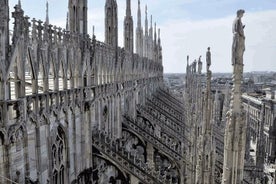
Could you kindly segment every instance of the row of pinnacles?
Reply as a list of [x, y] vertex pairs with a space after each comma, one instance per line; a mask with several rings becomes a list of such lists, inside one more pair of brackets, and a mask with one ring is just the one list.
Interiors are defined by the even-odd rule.
[[[138, 0], [138, 5], [136, 35], [136, 53], [141, 57], [145, 57], [157, 62], [162, 62], [162, 51], [160, 35], [160, 29], [158, 29], [158, 39], [157, 36], [156, 24], [155, 22], [154, 33], [153, 32], [152, 16], [151, 14], [150, 29], [148, 23], [148, 18], [147, 5], [145, 8], [145, 29], [144, 34], [141, 19], [141, 15], [140, 0]], [[117, 4], [116, 0], [107, 0], [105, 6], [105, 43], [110, 45], [114, 47], [118, 47], [118, 11]], [[71, 32], [87, 33], [87, 1], [80, 1], [78, 4], [77, 1], [72, 1], [72, 3], [69, 3], [69, 17], [70, 21], [67, 25], [69, 24], [70, 30]], [[134, 27], [133, 18], [131, 12], [131, 0], [126, 0], [126, 14], [124, 20], [124, 49], [131, 53], [135, 52], [134, 51]]]
[[[14, 79], [18, 81], [30, 80], [24, 76], [25, 72], [31, 73], [34, 78], [42, 77], [47, 79], [50, 74], [53, 80], [57, 79], [56, 84], [56, 88], [63, 89], [72, 88], [84, 85], [89, 86], [88, 82], [92, 85], [96, 85], [110, 83], [116, 81], [125, 81], [126, 79], [141, 78], [147, 78], [151, 76], [162, 76], [163, 72], [162, 59], [162, 51], [160, 35], [160, 28], [157, 37], [156, 24], [153, 34], [152, 19], [150, 29], [148, 29], [147, 9], [146, 7], [145, 35], [142, 30], [141, 19], [140, 0], [138, 0], [138, 18], [136, 32], [136, 55], [134, 52], [133, 19], [131, 13], [131, 7], [130, 0], [126, 0], [127, 7], [124, 23], [124, 48], [118, 47], [118, 10], [116, 0], [106, 0], [105, 9], [105, 43], [97, 41], [93, 31], [92, 37], [88, 36], [87, 5], [87, 0], [69, 0], [69, 12], [65, 29], [49, 24], [48, 7], [47, 2], [46, 18], [45, 22], [40, 20], [32, 19], [25, 15], [22, 9], [20, 0], [16, 6], [12, 16], [14, 19], [14, 28], [12, 33], [9, 30], [9, 13], [8, 0], [1, 1], [1, 54], [1, 72], [1, 77], [3, 81], [7, 80], [14, 64], [19, 68], [23, 69], [20, 75], [15, 76]], [[14, 98], [25, 95], [23, 88], [20, 93], [12, 95], [8, 91], [6, 95], [4, 90], [7, 86], [2, 88], [1, 99]], [[27, 57], [31, 60], [39, 59], [40, 63], [26, 63], [18, 61]], [[52, 90], [58, 90], [53, 86], [46, 86], [43, 90], [40, 87], [39, 91], [45, 91], [48, 87]], [[50, 51], [65, 49], [67, 50], [57, 54]], [[40, 47], [44, 47], [45, 52], [38, 55]], [[19, 57], [12, 57], [15, 53], [23, 54]], [[12, 34], [12, 45], [9, 45], [10, 40], [9, 35]], [[43, 62], [50, 59], [54, 62], [48, 63]], [[63, 78], [64, 82], [58, 80], [58, 78]], [[70, 79], [74, 80], [66, 83], [65, 81]], [[81, 63], [76, 63], [77, 60], [81, 60]], [[11, 61], [9, 64], [8, 59], [9, 57]], [[30, 51], [30, 45], [32, 46]]]
[[[151, 15], [151, 23], [150, 28], [148, 28], [147, 5], [145, 8], [145, 34], [143, 31], [141, 20], [141, 15], [140, 0], [138, 0], [137, 24], [136, 31], [136, 52], [140, 57], [144, 57], [159, 63], [162, 63], [162, 51], [160, 35], [160, 28], [158, 31], [158, 37], [157, 39], [156, 22], [155, 25], [154, 32], [153, 34], [152, 17]], [[105, 42], [110, 45], [114, 47], [118, 47], [118, 26], [117, 9], [117, 5], [116, 0], [106, 0], [105, 11], [106, 16], [105, 21]], [[128, 52], [133, 53], [134, 49], [134, 28], [133, 18], [131, 12], [131, 0], [126, 0], [126, 15], [124, 21], [124, 47]]]
[[28, 180], [43, 183], [70, 183], [78, 178], [79, 173], [88, 168], [92, 168], [92, 131], [103, 131], [108, 137], [122, 138], [122, 114], [126, 114], [130, 117], [135, 117], [136, 105], [145, 102], [146, 97], [153, 93], [163, 82], [162, 50], [160, 38], [144, 35], [141, 26], [137, 29], [137, 39], [137, 53], [133, 53], [133, 23], [131, 15], [130, 0], [127, 0], [127, 13], [125, 23], [125, 45], [123, 49], [118, 46], [118, 21], [117, 4], [115, 0], [106, 0], [105, 13], [105, 43], [98, 41], [95, 35], [89, 36], [87, 32], [88, 27], [87, 14], [87, 0], [69, 0], [69, 9], [67, 30], [50, 24], [47, 7], [46, 22], [25, 16], [19, 0], [12, 13], [14, 27], [10, 32], [9, 0], [0, 0], [0, 6], [0, 157], [0, 179], [0, 183], [6, 183], [5, 177], [21, 184]]

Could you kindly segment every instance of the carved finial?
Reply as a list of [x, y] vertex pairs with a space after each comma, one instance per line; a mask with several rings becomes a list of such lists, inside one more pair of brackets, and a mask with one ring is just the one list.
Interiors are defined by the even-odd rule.
[[92, 30], [92, 32], [93, 30], [92, 35], [95, 35], [95, 26], [93, 25]]
[[45, 22], [48, 26], [49, 22], [49, 5], [47, 0], [46, 5], [46, 22]]
[[138, 8], [137, 17], [138, 19], [137, 23], [137, 27], [141, 28], [141, 11], [140, 4], [140, 0], [138, 0]]
[[201, 57], [203, 56], [200, 56], [198, 60], [198, 73], [201, 74], [202, 70], [202, 64]]
[[156, 27], [156, 23], [155, 21], [154, 30], [154, 42], [156, 43], [157, 38]]
[[18, 0], [18, 6], [21, 10], [21, 0]]
[[147, 4], [145, 7], [145, 33], [147, 36], [148, 32], [148, 19], [147, 8]]
[[161, 37], [160, 36], [160, 27], [158, 30], [158, 41]]
[[187, 67], [189, 64], [189, 55], [187, 55]]
[[152, 14], [151, 16], [151, 29], [152, 27]]
[[211, 56], [210, 47], [207, 48], [206, 57], [207, 71], [208, 71], [211, 65]]
[[126, 12], [126, 16], [131, 16], [131, 1], [129, 0], [125, 0], [127, 1], [126, 4], [127, 2]]
[[66, 30], [69, 31], [69, 12], [67, 12], [66, 25]]

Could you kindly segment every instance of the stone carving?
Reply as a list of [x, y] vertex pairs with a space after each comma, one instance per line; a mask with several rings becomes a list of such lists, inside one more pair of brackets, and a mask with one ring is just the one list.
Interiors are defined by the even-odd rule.
[[154, 154], [155, 168], [158, 172], [159, 172], [161, 176], [165, 177], [167, 181], [167, 183], [178, 184], [180, 180], [178, 173], [178, 170], [175, 164], [172, 162], [165, 156], [157, 152]]
[[109, 161], [96, 157], [94, 160], [97, 167], [92, 171], [96, 173], [96, 178], [94, 174], [94, 176], [93, 180], [97, 182], [95, 183], [101, 184], [105, 184], [109, 183], [114, 184], [119, 183], [123, 182], [122, 183], [126, 182], [127, 178], [125, 178], [120, 170], [109, 162]]
[[195, 73], [196, 73], [196, 69], [197, 63], [195, 59], [192, 65], [192, 72]]
[[133, 156], [134, 156], [140, 160], [143, 160], [141, 161], [145, 162], [145, 156], [144, 158], [145, 149], [140, 143], [138, 138], [126, 131], [123, 131], [123, 136], [124, 146], [125, 150], [131, 154]]
[[208, 47], [207, 50], [206, 55], [207, 69], [208, 71], [211, 64], [211, 56], [210, 47]]
[[15, 143], [19, 141], [22, 141], [23, 140], [25, 129], [26, 131], [24, 123], [20, 124], [22, 125], [13, 125], [9, 127], [8, 134], [9, 139], [10, 143]]
[[[244, 10], [238, 10], [236, 19], [234, 20], [233, 27], [233, 34], [232, 57], [232, 63], [234, 70], [232, 79], [233, 81], [232, 93], [230, 106], [230, 110], [227, 114], [227, 120], [225, 132], [224, 143], [224, 153], [223, 172], [223, 176], [222, 183], [243, 183], [244, 156], [245, 153], [246, 127], [242, 105], [241, 96], [241, 84], [243, 73], [243, 54], [245, 50], [245, 37], [243, 31], [244, 27], [241, 21], [241, 19], [244, 13]], [[240, 164], [234, 164], [238, 162]]]
[[243, 54], [245, 50], [245, 40], [244, 29], [245, 25], [242, 24], [241, 18], [242, 18], [245, 11], [243, 10], [238, 10], [237, 12], [237, 16], [234, 21], [232, 29], [233, 35], [232, 52], [232, 65], [236, 64], [243, 64]]
[[202, 66], [201, 55], [198, 60], [198, 73], [201, 74], [202, 72]]

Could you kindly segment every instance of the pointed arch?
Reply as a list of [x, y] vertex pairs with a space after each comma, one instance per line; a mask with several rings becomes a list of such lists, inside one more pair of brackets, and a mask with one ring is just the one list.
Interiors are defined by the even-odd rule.
[[54, 126], [51, 132], [52, 136], [51, 143], [51, 154], [52, 160], [51, 158], [52, 174], [52, 182], [53, 184], [57, 184], [66, 183], [67, 181], [66, 173], [67, 155], [68, 150], [67, 149], [67, 138], [65, 130], [64, 132], [64, 127], [60, 124], [56, 124], [58, 125]]
[[[120, 166], [117, 165], [114, 161], [109, 159], [102, 155], [100, 153], [94, 146], [93, 149], [96, 152], [93, 152], [93, 172], [92, 177], [93, 175], [93, 181], [97, 181], [100, 183], [108, 183], [111, 181], [115, 181], [119, 180], [120, 181], [123, 183], [127, 183], [129, 182], [129, 178], [127, 174], [122, 170]], [[108, 171], [113, 171], [115, 170], [118, 172], [111, 172], [114, 174], [110, 174], [109, 176], [107, 176], [104, 174]]]

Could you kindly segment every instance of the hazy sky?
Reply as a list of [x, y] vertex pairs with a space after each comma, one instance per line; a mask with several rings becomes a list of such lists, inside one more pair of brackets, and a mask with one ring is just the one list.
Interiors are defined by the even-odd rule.
[[[186, 60], [188, 54], [191, 61], [202, 55], [202, 60], [205, 61], [205, 54], [208, 46], [211, 46], [212, 58], [212, 64], [211, 69], [214, 72], [232, 72], [231, 59], [231, 52], [232, 36], [231, 27], [236, 14], [236, 10], [241, 9], [245, 10], [243, 21], [245, 25], [246, 45], [246, 50], [244, 54], [244, 71], [263, 71], [263, 70], [276, 71], [276, 0], [141, 0], [142, 18], [144, 23], [144, 13], [145, 5], [148, 4], [148, 14], [153, 16], [153, 21], [157, 21], [157, 27], [161, 28], [161, 38], [163, 49], [163, 61], [164, 69], [166, 73], [170, 72], [181, 73], [185, 72]], [[88, 0], [89, 5], [89, 33], [92, 33], [92, 26], [95, 25], [95, 33], [98, 40], [104, 41], [104, 8], [105, 0]], [[68, 0], [48, 0], [49, 4], [50, 18], [50, 23], [61, 27], [65, 27], [66, 15], [68, 4]], [[45, 9], [46, 0], [21, 0], [25, 14], [32, 18], [45, 20]], [[119, 21], [119, 45], [123, 47], [123, 21], [125, 13], [125, 6], [126, 0], [117, 0], [118, 5]], [[132, 13], [134, 20], [135, 28], [137, 23], [137, 4], [138, 0], [131, 0], [132, 6]], [[13, 7], [19, 0], [10, 0], [10, 11]]]

